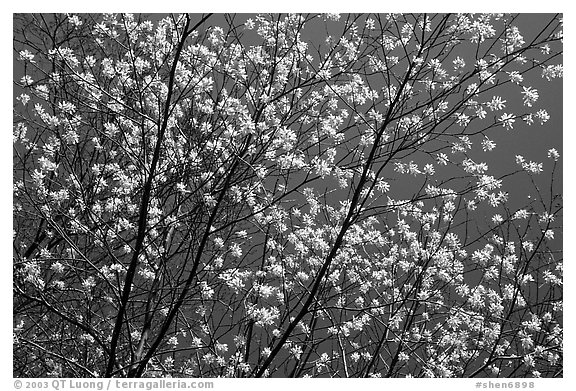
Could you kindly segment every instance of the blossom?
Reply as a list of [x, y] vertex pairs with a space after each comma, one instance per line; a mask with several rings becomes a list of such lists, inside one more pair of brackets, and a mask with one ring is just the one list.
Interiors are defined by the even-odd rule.
[[22, 61], [27, 61], [31, 63], [35, 63], [35, 61], [33, 60], [35, 56], [28, 50], [24, 50], [19, 52], [19, 59]]
[[23, 105], [25, 106], [28, 102], [30, 100], [30, 96], [28, 94], [22, 93], [17, 98], [22, 104]]
[[24, 86], [28, 86], [32, 85], [34, 81], [31, 76], [27, 75], [26, 75], [22, 77], [20, 81]]
[[528, 367], [534, 367], [535, 363], [534, 359], [532, 355], [525, 355], [523, 359], [524, 364]]
[[74, 131], [72, 130], [68, 130], [63, 136], [63, 140], [68, 144], [75, 144], [79, 142], [79, 138], [78, 134]]
[[543, 165], [544, 164], [531, 161], [527, 162], [523, 156], [517, 154], [516, 159], [516, 163], [522, 167], [522, 169], [530, 173], [534, 174], [538, 174], [542, 172], [543, 170]]
[[250, 18], [246, 20], [245, 24], [245, 28], [249, 30], [250, 30], [254, 29], [255, 25], [254, 20]]
[[224, 241], [223, 239], [219, 237], [215, 237], [213, 240], [216, 247], [219, 248], [223, 248], [224, 246]]
[[447, 155], [443, 153], [439, 153], [437, 156], [437, 158], [438, 164], [443, 165], [447, 165], [448, 161], [449, 163], [448, 157]]
[[83, 23], [81, 19], [76, 15], [69, 15], [68, 17], [68, 21], [76, 28], [81, 26]]
[[471, 94], [476, 94], [477, 92], [478, 87], [477, 83], [473, 83], [469, 85], [468, 85], [466, 89], [466, 93], [470, 95]]
[[64, 272], [64, 267], [58, 260], [51, 265], [51, 269], [56, 273], [60, 273], [59, 274]]
[[324, 21], [325, 20], [337, 21], [340, 20], [340, 16], [341, 17], [339, 13], [327, 13], [323, 14]]
[[468, 136], [459, 136], [459, 141], [455, 142], [453, 142], [451, 152], [454, 154], [459, 153], [463, 153], [467, 150], [470, 150], [472, 147], [472, 142]]
[[467, 115], [463, 113], [459, 113], [455, 114], [456, 118], [457, 118], [456, 123], [461, 126], [464, 127], [468, 125], [470, 121], [470, 117]]
[[390, 185], [385, 181], [380, 178], [377, 179], [376, 186], [377, 190], [378, 190], [382, 192], [388, 192], [390, 189]]
[[522, 93], [523, 97], [523, 103], [525, 106], [532, 107], [533, 104], [538, 100], [539, 96], [539, 95], [537, 90], [531, 87], [522, 87], [523, 89]]
[[553, 148], [548, 151], [547, 156], [555, 161], [559, 161], [558, 160], [560, 156], [558, 152], [555, 148]]
[[435, 171], [433, 165], [431, 164], [426, 164], [423, 169], [423, 172], [428, 175], [434, 175]]
[[536, 116], [539, 120], [541, 125], [542, 125], [550, 119], [550, 117], [548, 113], [545, 109], [540, 109], [536, 114]]
[[290, 353], [297, 359], [295, 360], [299, 360], [303, 352], [302, 347], [300, 346], [292, 346], [294, 347], [290, 348]]
[[523, 80], [523, 76], [517, 71], [513, 71], [511, 72], [507, 72], [509, 76], [511, 82], [516, 84], [520, 84]]
[[496, 147], [496, 143], [493, 141], [487, 138], [485, 138], [481, 143], [483, 151], [491, 151]]
[[531, 252], [533, 250], [534, 246], [534, 244], [530, 241], [523, 241], [522, 244], [522, 248], [529, 252]]
[[503, 219], [501, 215], [499, 214], [495, 214], [492, 218], [493, 223], [496, 224], [501, 224], [503, 221]]
[[485, 105], [492, 111], [496, 111], [501, 110], [506, 107], [505, 104], [507, 101], [502, 99], [500, 96], [493, 96], [492, 100], [488, 102], [485, 102]]
[[184, 183], [180, 182], [179, 182], [177, 183], [176, 184], [176, 189], [179, 193], [183, 194], [187, 193], [186, 186]]
[[58, 164], [55, 163], [50, 160], [46, 157], [45, 156], [41, 156], [38, 158], [38, 162], [42, 171], [54, 171], [58, 168]]
[[534, 116], [531, 112], [530, 114], [524, 115], [522, 118], [523, 122], [524, 120], [530, 127], [534, 122]]
[[510, 53], [519, 48], [523, 46], [525, 42], [522, 35], [521, 36], [520, 32], [517, 26], [511, 26], [506, 29], [506, 34], [503, 40], [503, 49], [506, 53]]
[[214, 293], [214, 289], [210, 287], [206, 281], [202, 281], [200, 284], [201, 289], [202, 293], [202, 298], [206, 299], [210, 299], [213, 297]]
[[478, 108], [476, 110], [476, 114], [478, 118], [482, 119], [486, 118], [487, 111], [482, 107], [484, 106], [478, 106]]
[[465, 67], [465, 62], [462, 58], [458, 56], [453, 61], [454, 66], [454, 70], [458, 70]]
[[357, 352], [355, 352], [350, 355], [350, 359], [354, 362], [357, 362], [360, 358], [360, 354]]
[[172, 336], [168, 339], [167, 343], [173, 347], [177, 346], [178, 344], [178, 338], [176, 336]]
[[366, 28], [369, 30], [374, 30], [375, 28], [375, 23], [374, 19], [370, 18], [369, 17], [366, 21]]
[[262, 307], [258, 308], [254, 305], [249, 304], [247, 308], [247, 312], [250, 317], [255, 320], [257, 325], [261, 327], [272, 325], [280, 315], [279, 309], [276, 307]]
[[562, 63], [557, 65], [549, 65], [542, 68], [542, 72], [541, 77], [547, 79], [547, 81], [551, 81], [552, 79], [559, 78], [563, 77], [563, 67]]
[[473, 211], [477, 209], [477, 204], [475, 200], [468, 200], [466, 206], [468, 210]]
[[395, 171], [398, 172], [402, 174], [410, 174], [416, 176], [422, 173], [419, 168], [417, 164], [412, 161], [408, 163], [395, 162]]
[[63, 112], [67, 114], [73, 114], [76, 110], [76, 106], [73, 104], [69, 102], [64, 101], [60, 101], [58, 104], [58, 108]]
[[227, 352], [228, 350], [228, 344], [224, 343], [217, 342], [215, 345], [215, 349], [220, 352]]
[[499, 120], [502, 124], [503, 127], [509, 130], [513, 129], [513, 125], [515, 121], [515, 118], [513, 114], [505, 113], [507, 114], [503, 114], [499, 119]]
[[88, 291], [92, 289], [96, 284], [94, 277], [91, 276], [82, 281], [82, 286], [83, 288]]

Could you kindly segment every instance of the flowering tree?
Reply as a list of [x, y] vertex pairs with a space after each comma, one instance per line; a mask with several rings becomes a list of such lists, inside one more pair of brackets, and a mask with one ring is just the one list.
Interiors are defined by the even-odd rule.
[[499, 141], [545, 124], [551, 118], [543, 104], [554, 96], [562, 73], [562, 19], [557, 15], [540, 15], [538, 28], [522, 32], [523, 15], [258, 15], [173, 15], [148, 19], [141, 15], [15, 15], [14, 49], [20, 65], [15, 70], [13, 174], [14, 182], [14, 376], [196, 376], [261, 377], [265, 376], [384, 377], [562, 376], [562, 287], [560, 154], [556, 148], [538, 151], [534, 161], [512, 150], [499, 151]]

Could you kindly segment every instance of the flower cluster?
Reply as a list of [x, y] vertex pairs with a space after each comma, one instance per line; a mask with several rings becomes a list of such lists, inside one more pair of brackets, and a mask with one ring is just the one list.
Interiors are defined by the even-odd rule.
[[[561, 22], [553, 18], [536, 40], [515, 26], [516, 18], [499, 14], [419, 15], [397, 14], [361, 16], [277, 14], [249, 16], [176, 15], [150, 20], [131, 14], [55, 15], [39, 26], [35, 17], [23, 15], [17, 25], [30, 28], [15, 41], [15, 57], [22, 65], [15, 76], [14, 175], [14, 373], [30, 376], [197, 376], [204, 377], [291, 376], [376, 377], [557, 376], [562, 366], [562, 317], [561, 194], [554, 176], [561, 163], [559, 150], [547, 146], [547, 163], [512, 148], [507, 138], [537, 130], [527, 125], [538, 123], [549, 132], [552, 115], [545, 107], [563, 70], [559, 63]], [[310, 36], [311, 31], [326, 31], [327, 37]]]

